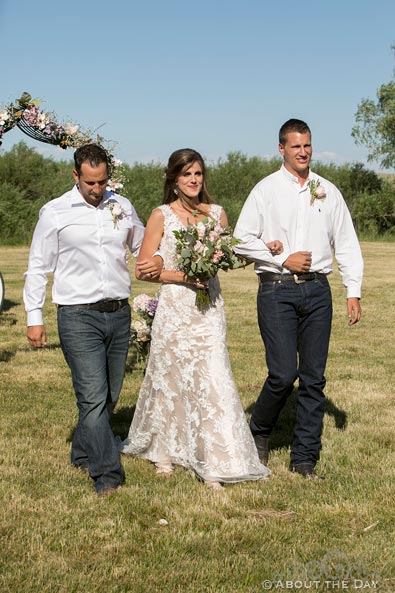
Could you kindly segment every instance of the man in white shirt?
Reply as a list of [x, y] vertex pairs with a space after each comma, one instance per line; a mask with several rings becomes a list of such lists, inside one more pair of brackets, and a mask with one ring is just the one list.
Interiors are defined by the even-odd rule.
[[[281, 169], [260, 181], [251, 192], [240, 214], [235, 230], [235, 236], [243, 242], [236, 247], [237, 252], [254, 262], [259, 281], [257, 301], [259, 325], [266, 352], [268, 375], [253, 411], [250, 425], [261, 460], [266, 464], [269, 456], [269, 437], [296, 379], [299, 379], [296, 408], [296, 418], [291, 453], [290, 470], [306, 477], [317, 477], [315, 466], [319, 458], [324, 411], [325, 368], [327, 359], [332, 317], [331, 293], [327, 277], [332, 271], [332, 253], [333, 249], [347, 294], [347, 307], [349, 326], [357, 323], [361, 316], [360, 302], [363, 265], [361, 251], [348, 209], [340, 192], [333, 184], [310, 171], [309, 166], [312, 156], [311, 133], [306, 123], [292, 118], [281, 127], [279, 135], [279, 150], [284, 160]], [[283, 243], [283, 253], [274, 256], [265, 243], [276, 239]]]
[[[71, 464], [88, 472], [95, 484], [96, 493], [100, 496], [110, 494], [124, 482], [124, 472], [110, 424], [110, 417], [118, 399], [124, 376], [128, 346], [131, 313], [128, 298], [130, 294], [130, 278], [126, 257], [126, 247], [137, 257], [143, 239], [144, 227], [129, 200], [106, 189], [108, 183], [110, 163], [106, 152], [100, 145], [88, 144], [77, 149], [74, 155], [75, 169], [73, 173], [76, 184], [72, 190], [46, 204], [41, 210], [30, 250], [28, 269], [25, 275], [24, 301], [27, 314], [27, 338], [32, 347], [41, 347], [46, 345], [46, 333], [42, 315], [48, 272], [54, 272], [52, 296], [58, 307], [58, 328], [61, 346], [66, 360], [70, 368], [79, 411], [78, 423], [73, 436], [71, 455]], [[142, 263], [146, 273], [154, 277], [160, 273], [163, 259], [156, 256]]]

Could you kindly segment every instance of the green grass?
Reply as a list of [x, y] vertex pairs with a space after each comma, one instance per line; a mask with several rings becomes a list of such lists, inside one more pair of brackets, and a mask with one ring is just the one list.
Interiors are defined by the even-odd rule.
[[[211, 491], [181, 467], [170, 478], [159, 479], [148, 462], [128, 457], [123, 459], [128, 481], [119, 493], [106, 499], [97, 499], [89, 478], [69, 465], [70, 436], [77, 420], [76, 408], [69, 373], [60, 350], [56, 330], [56, 314], [49, 292], [45, 311], [49, 345], [45, 350], [33, 351], [27, 345], [21, 295], [28, 248], [0, 248], [0, 266], [6, 285], [6, 309], [0, 316], [0, 379], [1, 537], [0, 590], [5, 593], [193, 593], [261, 593], [270, 585], [272, 591], [293, 590], [325, 591], [342, 590], [341, 580], [346, 580], [349, 590], [372, 591], [378, 574], [380, 591], [395, 591], [394, 535], [395, 531], [395, 397], [393, 384], [395, 308], [393, 293], [395, 281], [395, 243], [362, 243], [366, 266], [362, 322], [351, 329], [347, 325], [344, 292], [338, 274], [333, 276], [334, 320], [327, 374], [327, 406], [319, 471], [327, 476], [325, 482], [304, 479], [287, 471], [293, 416], [292, 395], [273, 436], [270, 466], [274, 473], [269, 481], [228, 486], [221, 492]], [[252, 268], [220, 276], [227, 310], [229, 352], [244, 408], [249, 415], [266, 373], [264, 353], [256, 322], [255, 304], [256, 282]], [[142, 377], [131, 352], [121, 398], [114, 417], [114, 433], [126, 435]], [[155, 286], [134, 282], [134, 293], [155, 293]], [[168, 525], [159, 525], [159, 519], [166, 519]]]

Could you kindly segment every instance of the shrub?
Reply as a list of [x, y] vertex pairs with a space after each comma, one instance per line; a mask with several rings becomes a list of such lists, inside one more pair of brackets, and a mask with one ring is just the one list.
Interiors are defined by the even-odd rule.
[[243, 205], [250, 192], [257, 183], [264, 177], [275, 171], [280, 167], [281, 163], [280, 159], [276, 158], [269, 160], [265, 160], [259, 157], [248, 157], [240, 152], [233, 152], [228, 154], [225, 161], [220, 160], [208, 167], [208, 185], [210, 193], [215, 200], [217, 202], [223, 206], [227, 213], [230, 225], [234, 226]]
[[[30, 242], [32, 233], [38, 218], [39, 208], [46, 202], [70, 189], [73, 184], [72, 171], [74, 163], [64, 161], [56, 162], [40, 155], [33, 149], [20, 142], [7, 153], [0, 155], [0, 244], [26, 244]], [[318, 163], [313, 164], [313, 170], [334, 183], [341, 191], [347, 203], [358, 232], [371, 237], [386, 236], [395, 236], [394, 204], [395, 183], [381, 180], [375, 172], [367, 169], [360, 163], [340, 165]], [[240, 152], [231, 152], [223, 159], [208, 165], [208, 186], [213, 199], [225, 207], [231, 227], [235, 225], [241, 209], [251, 189], [264, 177], [277, 170], [281, 164], [279, 157], [268, 160], [258, 157], [248, 157]], [[121, 193], [130, 198], [144, 224], [153, 209], [162, 203], [164, 164], [152, 162], [148, 164], [136, 163], [132, 166], [125, 166], [125, 186]]]
[[30, 243], [32, 235], [38, 216], [39, 211], [43, 202], [38, 200], [34, 203], [27, 199], [23, 191], [6, 182], [0, 183], [0, 227], [1, 231], [0, 240], [1, 244], [5, 245], [26, 244]]
[[120, 192], [130, 199], [140, 218], [145, 224], [154, 208], [158, 206], [162, 203], [164, 178], [164, 166], [158, 163], [142, 164], [135, 163], [133, 167], [125, 166], [125, 174], [126, 180], [124, 189]]
[[358, 233], [366, 235], [372, 238], [378, 237], [384, 235], [388, 237], [395, 237], [395, 183], [383, 182], [381, 191], [376, 193], [366, 193], [359, 195], [357, 200], [355, 200], [353, 210], [353, 218]]
[[37, 153], [35, 149], [29, 147], [23, 142], [19, 142], [8, 152], [0, 156], [0, 182], [6, 182], [23, 192], [23, 194], [27, 200], [36, 201], [34, 200], [47, 201], [62, 194], [72, 186], [73, 180], [71, 175], [72, 171], [72, 163], [64, 161], [54, 161]]

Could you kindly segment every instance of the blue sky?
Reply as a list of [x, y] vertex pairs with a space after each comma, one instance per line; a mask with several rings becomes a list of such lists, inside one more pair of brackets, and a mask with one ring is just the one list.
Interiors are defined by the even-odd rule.
[[[327, 162], [366, 162], [367, 150], [354, 144], [351, 133], [357, 107], [363, 97], [375, 98], [378, 87], [392, 78], [395, 60], [390, 46], [395, 43], [395, 2], [391, 0], [319, 0], [302, 2], [253, 0], [201, 0], [197, 2], [146, 0], [105, 0], [29, 1], [0, 0], [0, 53], [2, 57], [0, 101], [7, 103], [26, 91], [43, 100], [42, 108], [56, 112], [60, 120], [78, 122], [83, 128], [100, 128], [101, 135], [118, 143], [115, 154], [127, 163], [156, 161], [165, 162], [172, 150], [187, 146], [197, 149], [210, 161], [225, 157], [228, 152], [238, 150], [250, 156], [272, 157], [277, 154], [278, 129], [290, 116], [307, 120], [313, 132], [314, 157]], [[71, 158], [72, 152], [29, 141], [21, 132], [14, 130], [4, 136], [2, 149], [7, 150], [23, 138], [43, 154]]]

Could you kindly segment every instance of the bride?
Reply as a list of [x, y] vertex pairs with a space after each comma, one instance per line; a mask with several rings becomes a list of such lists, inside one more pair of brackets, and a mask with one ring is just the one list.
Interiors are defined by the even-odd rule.
[[209, 288], [212, 304], [202, 312], [195, 305], [196, 290], [205, 286], [198, 280], [189, 278], [176, 266], [176, 240], [173, 230], [185, 228], [188, 223], [210, 217], [226, 228], [227, 215], [221, 206], [212, 204], [206, 187], [204, 161], [199, 153], [191, 149], [180, 149], [171, 154], [166, 171], [163, 205], [153, 211], [147, 223], [145, 235], [136, 266], [136, 277], [141, 280], [152, 280], [139, 269], [139, 262], [159, 249], [164, 261], [159, 281], [161, 286], [158, 306], [152, 327], [150, 355], [128, 437], [120, 446], [121, 452], [147, 459], [154, 463], [158, 474], [171, 474], [174, 465], [180, 465], [193, 470], [207, 485], [216, 489], [221, 488], [221, 484], [266, 478], [271, 471], [260, 463], [253, 439], [244, 414], [232, 373], [226, 343], [226, 321], [218, 277], [209, 280]]

